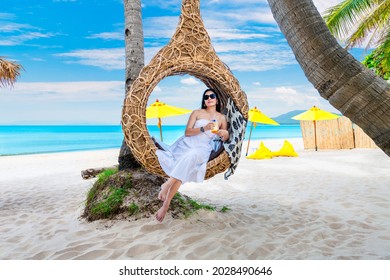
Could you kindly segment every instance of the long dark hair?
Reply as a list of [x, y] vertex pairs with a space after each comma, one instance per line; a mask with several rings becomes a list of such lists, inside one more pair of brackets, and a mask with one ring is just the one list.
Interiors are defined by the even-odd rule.
[[203, 99], [206, 93], [210, 91], [216, 95], [217, 104], [216, 105], [216, 110], [217, 112], [221, 112], [221, 105], [219, 99], [218, 93], [214, 90], [210, 88], [209, 88], [205, 90], [202, 96], [202, 102], [201, 107], [202, 109], [206, 109], [207, 108], [205, 102], [205, 100]]

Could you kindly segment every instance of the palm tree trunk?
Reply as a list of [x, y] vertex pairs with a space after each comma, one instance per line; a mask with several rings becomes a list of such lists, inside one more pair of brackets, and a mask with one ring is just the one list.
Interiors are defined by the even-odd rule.
[[365, 131], [384, 152], [390, 156], [390, 84], [365, 67], [344, 49], [338, 43], [331, 34], [321, 16], [311, 0], [268, 0], [272, 13], [282, 32], [285, 36], [307, 78], [314, 86], [323, 98], [327, 99], [331, 105], [337, 109]]
[[[141, 0], [124, 0], [125, 14], [125, 41], [126, 63], [126, 78], [125, 89], [127, 94], [133, 81], [136, 79], [144, 65], [144, 43], [142, 23], [142, 19]], [[118, 159], [119, 166], [119, 170], [135, 168], [139, 167], [140, 165], [135, 159], [130, 149], [123, 139]]]

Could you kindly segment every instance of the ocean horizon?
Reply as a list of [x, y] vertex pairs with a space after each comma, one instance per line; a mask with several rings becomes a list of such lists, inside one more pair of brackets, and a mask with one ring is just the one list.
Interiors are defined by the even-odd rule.
[[[93, 150], [98, 150], [114, 148], [120, 148], [123, 138], [123, 134], [121, 125], [0, 125], [0, 156], [31, 154]], [[299, 125], [292, 124], [276, 126], [258, 124], [252, 131], [251, 140], [294, 138], [302, 138], [301, 130]], [[163, 133], [163, 141], [167, 144], [171, 144], [177, 139], [184, 134], [185, 129], [185, 125], [166, 125], [162, 127]], [[148, 125], [149, 134], [155, 138], [160, 139], [160, 131], [157, 125]], [[249, 140], [250, 126], [249, 124], [246, 131], [245, 139]]]

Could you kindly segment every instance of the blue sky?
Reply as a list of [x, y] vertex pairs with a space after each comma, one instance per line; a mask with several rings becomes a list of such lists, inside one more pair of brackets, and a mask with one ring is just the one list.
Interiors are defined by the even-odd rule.
[[[122, 0], [1, 0], [0, 21], [0, 55], [22, 64], [25, 70], [13, 88], [0, 88], [0, 124], [120, 124], [122, 106], [124, 95], [124, 9]], [[339, 112], [320, 97], [312, 85], [308, 82], [274, 20], [265, 0], [208, 0], [201, 2], [201, 14], [217, 54], [231, 69], [246, 93], [250, 107], [256, 106], [271, 118], [292, 110], [305, 110], [314, 105], [333, 112]], [[180, 12], [181, 0], [143, 0], [143, 19], [145, 42], [145, 63], [148, 63], [155, 53], [166, 44], [175, 31]], [[199, 108], [201, 94], [206, 87], [203, 83], [191, 76], [181, 76], [169, 77], [160, 82], [149, 99], [149, 104], [158, 99], [169, 104], [190, 109]], [[339, 0], [315, 0], [315, 4], [320, 11], [341, 1]], [[165, 118], [164, 123], [168, 124], [185, 123], [188, 116]], [[362, 60], [361, 50], [354, 50], [354, 54], [357, 59]]]

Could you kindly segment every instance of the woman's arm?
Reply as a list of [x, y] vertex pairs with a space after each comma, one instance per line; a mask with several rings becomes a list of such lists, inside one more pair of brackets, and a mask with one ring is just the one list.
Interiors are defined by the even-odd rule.
[[220, 116], [220, 120], [221, 124], [219, 131], [218, 130], [217, 135], [221, 137], [222, 141], [227, 141], [229, 138], [229, 133], [227, 129], [227, 123], [226, 118], [225, 116], [221, 114]]

